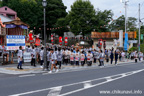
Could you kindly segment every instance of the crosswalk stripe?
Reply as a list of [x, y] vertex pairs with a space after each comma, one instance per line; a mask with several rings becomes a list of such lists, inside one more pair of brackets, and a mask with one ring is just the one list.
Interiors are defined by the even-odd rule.
[[92, 86], [91, 82], [88, 82], [84, 83], [84, 88], [88, 88]]
[[47, 96], [58, 96], [60, 94], [62, 87], [61, 85], [60, 87], [56, 87], [50, 90]]

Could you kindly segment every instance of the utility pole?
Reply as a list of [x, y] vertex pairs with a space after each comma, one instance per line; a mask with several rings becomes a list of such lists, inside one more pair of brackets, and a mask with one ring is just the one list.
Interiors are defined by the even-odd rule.
[[127, 31], [127, 2], [129, 1], [125, 1], [125, 34]]
[[139, 20], [138, 18], [139, 22], [139, 41], [138, 45], [139, 51], [140, 53], [140, 30], [141, 26], [140, 13], [140, 3], [139, 6], [139, 11], [138, 9], [139, 15]]
[[123, 1], [125, 0], [120, 0], [121, 3], [124, 3], [125, 7], [125, 34], [127, 31], [127, 3], [130, 1], [128, 0], [127, 0]]
[[[121, 3], [124, 3], [125, 7], [125, 36], [128, 36], [126, 35], [127, 31], [127, 3], [130, 1], [128, 0], [120, 0]], [[129, 37], [125, 37], [124, 47], [124, 50], [128, 51], [127, 50], [127, 42], [128, 44], [127, 39]], [[126, 54], [127, 54], [127, 53], [126, 52]]]

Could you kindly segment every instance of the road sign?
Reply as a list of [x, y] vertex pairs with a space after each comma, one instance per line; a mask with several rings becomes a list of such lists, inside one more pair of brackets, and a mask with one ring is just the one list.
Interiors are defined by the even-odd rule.
[[22, 46], [23, 49], [25, 49], [25, 36], [21, 35], [8, 35], [6, 36], [7, 46], [7, 50], [18, 50], [20, 45], [21, 46]]
[[128, 43], [138, 43], [138, 40], [129, 40]]

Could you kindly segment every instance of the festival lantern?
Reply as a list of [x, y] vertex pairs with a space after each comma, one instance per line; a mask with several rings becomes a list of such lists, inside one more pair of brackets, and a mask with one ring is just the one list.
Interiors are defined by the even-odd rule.
[[62, 37], [60, 35], [59, 40], [59, 45], [62, 45]]
[[68, 41], [68, 37], [65, 37], [65, 46], [67, 46]]

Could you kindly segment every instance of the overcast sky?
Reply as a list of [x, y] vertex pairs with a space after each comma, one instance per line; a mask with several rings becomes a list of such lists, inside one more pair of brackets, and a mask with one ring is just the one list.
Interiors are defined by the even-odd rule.
[[[119, 1], [121, 0], [89, 0], [94, 6], [95, 9], [99, 8], [99, 10], [112, 10], [114, 14], [114, 17], [113, 18], [115, 19], [119, 17], [120, 16], [125, 14], [125, 11], [124, 4]], [[144, 6], [144, 0], [129, 0], [128, 5], [128, 14], [127, 12], [128, 17], [134, 17], [138, 18], [138, 5], [140, 2], [141, 6], [141, 18], [144, 18], [144, 10], [143, 12]], [[71, 7], [70, 6], [77, 0], [63, 0], [64, 5], [67, 6], [67, 12], [71, 10]]]

